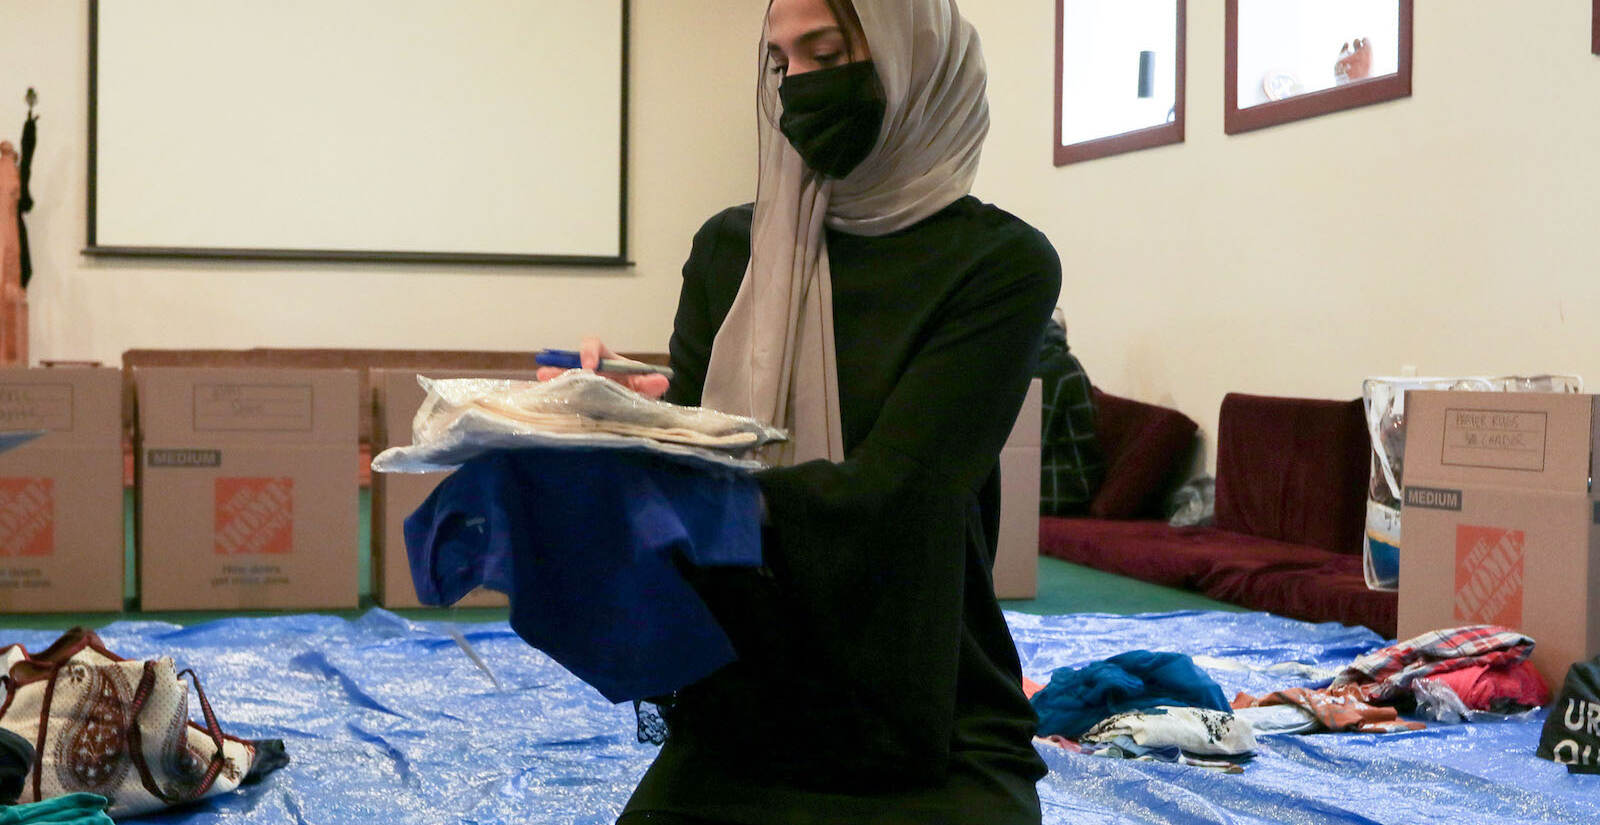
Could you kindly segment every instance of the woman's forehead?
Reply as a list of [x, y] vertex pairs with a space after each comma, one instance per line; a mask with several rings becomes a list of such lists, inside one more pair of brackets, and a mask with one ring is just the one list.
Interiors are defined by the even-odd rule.
[[826, 0], [773, 0], [768, 10], [767, 21], [769, 33], [773, 39], [797, 37], [820, 29], [835, 28], [840, 26]]

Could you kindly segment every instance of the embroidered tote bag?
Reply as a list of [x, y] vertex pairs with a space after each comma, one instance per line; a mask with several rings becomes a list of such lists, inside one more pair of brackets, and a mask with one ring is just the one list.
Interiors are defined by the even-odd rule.
[[[6, 694], [0, 713], [0, 724], [36, 745], [37, 758], [19, 801], [34, 802], [80, 791], [108, 797], [112, 817], [131, 816], [231, 791], [248, 777], [259, 776], [284, 764], [281, 741], [253, 742], [224, 734], [192, 670], [177, 673], [173, 660], [165, 657], [142, 661], [127, 660], [109, 651], [94, 632], [74, 627], [44, 651], [31, 655], [16, 644], [0, 649], [0, 666], [4, 666]], [[189, 720], [187, 675], [193, 681], [205, 723], [203, 727]]]

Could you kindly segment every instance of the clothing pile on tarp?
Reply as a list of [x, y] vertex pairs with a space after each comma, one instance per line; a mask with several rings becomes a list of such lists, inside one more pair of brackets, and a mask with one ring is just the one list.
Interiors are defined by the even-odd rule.
[[1038, 736], [1078, 752], [1101, 756], [1175, 762], [1207, 767], [1231, 768], [1252, 753], [1256, 744], [1249, 727], [1234, 718], [1219, 686], [1185, 654], [1134, 650], [1079, 668], [1065, 667], [1054, 670], [1047, 686], [1025, 685], [1039, 718]]
[[1470, 710], [1504, 714], [1518, 713], [1550, 702], [1549, 688], [1528, 659], [1534, 647], [1534, 639], [1497, 625], [1473, 625], [1428, 632], [1357, 658], [1333, 680], [1333, 686], [1355, 685], [1368, 702], [1395, 702], [1411, 699], [1427, 707], [1446, 689], [1459, 699], [1459, 704]]
[[[1078, 753], [1229, 768], [1214, 761], [1217, 756], [1233, 758], [1235, 766], [1255, 749], [1255, 736], [1328, 732], [1375, 734], [1422, 731], [1426, 723], [1401, 717], [1402, 708], [1445, 722], [1501, 718], [1547, 704], [1549, 691], [1528, 659], [1534, 640], [1500, 626], [1476, 625], [1435, 631], [1362, 654], [1336, 670], [1283, 661], [1260, 669], [1261, 673], [1296, 673], [1312, 683], [1279, 688], [1258, 696], [1241, 690], [1229, 704], [1211, 676], [1186, 654], [1134, 650], [1078, 668], [1064, 666], [1053, 671], [1048, 686], [1024, 681], [1040, 720], [1038, 734], [1045, 740]], [[1227, 660], [1201, 657], [1207, 664], [1231, 669]]]

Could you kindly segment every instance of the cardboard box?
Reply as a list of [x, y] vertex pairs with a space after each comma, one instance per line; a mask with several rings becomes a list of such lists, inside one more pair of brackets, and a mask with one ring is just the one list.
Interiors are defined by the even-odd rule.
[[[406, 474], [394, 473], [372, 473], [372, 499], [370, 532], [372, 544], [372, 591], [377, 602], [389, 608], [412, 608], [422, 606], [416, 596], [403, 535], [403, 522], [449, 473]], [[426, 395], [417, 381], [418, 373], [433, 378], [483, 377], [536, 380], [535, 371], [495, 371], [373, 369], [370, 374], [373, 397], [373, 454], [390, 447], [411, 445], [412, 421]], [[504, 594], [480, 589], [463, 598], [455, 606], [470, 607], [503, 607], [509, 602]]]
[[1036, 378], [1031, 384], [1011, 433], [1000, 454], [1001, 490], [1000, 526], [993, 574], [996, 596], [1003, 599], [1033, 599], [1037, 594], [1041, 465], [1042, 382]]
[[1429, 630], [1478, 623], [1501, 624], [1524, 632], [1536, 641], [1533, 662], [1550, 685], [1559, 685], [1571, 663], [1600, 653], [1600, 508], [1589, 483], [1600, 462], [1600, 403], [1591, 395], [1417, 391], [1407, 394], [1403, 509], [1404, 541], [1400, 557], [1398, 636], [1403, 639]]
[[350, 370], [302, 370], [147, 368], [134, 370], [138, 403], [137, 488], [140, 597], [144, 610], [352, 608], [358, 606], [357, 372]]
[[124, 593], [124, 526], [120, 370], [89, 368], [15, 369], [0, 370], [0, 431], [45, 430], [41, 437], [0, 455], [0, 612], [122, 611]]

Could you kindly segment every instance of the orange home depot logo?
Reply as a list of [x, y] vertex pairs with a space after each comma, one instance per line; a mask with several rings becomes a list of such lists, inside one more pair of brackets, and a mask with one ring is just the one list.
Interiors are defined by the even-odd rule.
[[1519, 530], [1458, 525], [1456, 535], [1456, 556], [1454, 602], [1454, 619], [1466, 623], [1496, 624], [1515, 628], [1521, 625], [1523, 600], [1523, 568], [1525, 533]]
[[54, 528], [53, 478], [0, 478], [0, 556], [50, 556], [54, 548]]
[[263, 554], [286, 554], [292, 551], [293, 505], [293, 478], [217, 478], [215, 482], [214, 549], [218, 555]]

